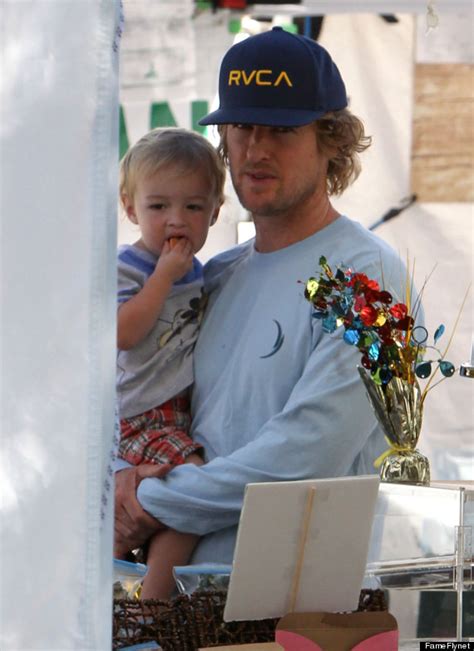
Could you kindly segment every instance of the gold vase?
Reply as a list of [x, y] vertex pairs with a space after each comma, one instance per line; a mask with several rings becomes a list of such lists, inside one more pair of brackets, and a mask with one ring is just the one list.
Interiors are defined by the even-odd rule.
[[383, 429], [389, 448], [380, 458], [380, 477], [383, 482], [429, 485], [430, 479], [429, 460], [416, 449], [421, 430], [423, 411], [422, 393], [415, 378], [413, 385], [395, 376], [386, 384], [376, 384], [368, 372], [363, 367], [358, 367], [359, 373], [366, 389], [368, 397], [377, 419]]

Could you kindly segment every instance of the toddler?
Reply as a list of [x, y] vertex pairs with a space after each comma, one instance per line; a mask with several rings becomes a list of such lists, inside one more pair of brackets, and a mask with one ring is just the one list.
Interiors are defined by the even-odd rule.
[[[193, 381], [192, 354], [204, 305], [202, 266], [194, 256], [205, 243], [209, 228], [216, 221], [223, 198], [225, 167], [216, 151], [206, 139], [195, 132], [173, 128], [153, 130], [140, 139], [125, 155], [120, 164], [120, 201], [129, 220], [138, 226], [141, 237], [132, 245], [120, 246], [118, 254], [118, 329], [117, 381], [121, 434], [119, 456], [134, 465], [154, 463], [160, 464], [203, 463], [202, 448], [190, 438], [189, 390]], [[158, 533], [149, 541], [147, 561], [148, 571], [143, 584], [142, 598], [168, 599], [173, 589], [172, 566], [187, 563], [197, 541], [197, 536], [166, 530]], [[123, 558], [129, 550], [115, 548], [115, 555]]]

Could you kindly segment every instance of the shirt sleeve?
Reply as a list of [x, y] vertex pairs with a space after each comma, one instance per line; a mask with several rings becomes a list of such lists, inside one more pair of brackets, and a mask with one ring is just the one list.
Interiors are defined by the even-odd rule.
[[188, 464], [174, 468], [164, 480], [146, 479], [141, 482], [137, 495], [144, 509], [168, 526], [178, 530], [204, 535], [238, 523], [246, 483], [282, 481], [349, 475], [359, 454], [371, 437], [376, 442], [369, 455], [372, 461], [384, 447], [383, 438], [378, 431], [356, 368], [359, 357], [357, 349], [343, 342], [341, 331], [330, 335], [322, 333], [310, 356], [302, 374], [293, 389], [282, 411], [266, 422], [251, 442], [226, 457], [218, 457], [200, 467]]
[[143, 277], [139, 272], [131, 267], [126, 265], [119, 259], [118, 265], [117, 286], [118, 293], [117, 294], [118, 306], [126, 302], [138, 293], [143, 287]]

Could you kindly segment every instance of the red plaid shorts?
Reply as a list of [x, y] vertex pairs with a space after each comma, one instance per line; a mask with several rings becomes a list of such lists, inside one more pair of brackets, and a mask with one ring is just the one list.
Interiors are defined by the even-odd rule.
[[180, 395], [164, 403], [141, 414], [128, 418], [120, 419], [121, 438], [118, 456], [134, 465], [149, 463], [178, 465], [184, 463], [187, 456], [198, 451], [202, 450], [202, 446], [195, 443], [189, 435], [190, 420], [189, 397]]

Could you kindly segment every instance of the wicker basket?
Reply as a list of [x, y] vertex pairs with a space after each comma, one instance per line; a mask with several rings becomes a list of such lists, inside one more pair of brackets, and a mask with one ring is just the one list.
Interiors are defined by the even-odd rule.
[[[117, 650], [131, 645], [154, 641], [158, 642], [165, 651], [196, 651], [201, 647], [274, 641], [275, 627], [279, 619], [237, 622], [223, 622], [223, 613], [226, 597], [226, 592], [196, 592], [190, 596], [181, 596], [169, 602], [154, 600], [139, 601], [129, 600], [114, 600], [113, 635], [113, 649]], [[362, 590], [359, 602], [359, 611], [378, 610], [387, 610], [382, 590]]]

